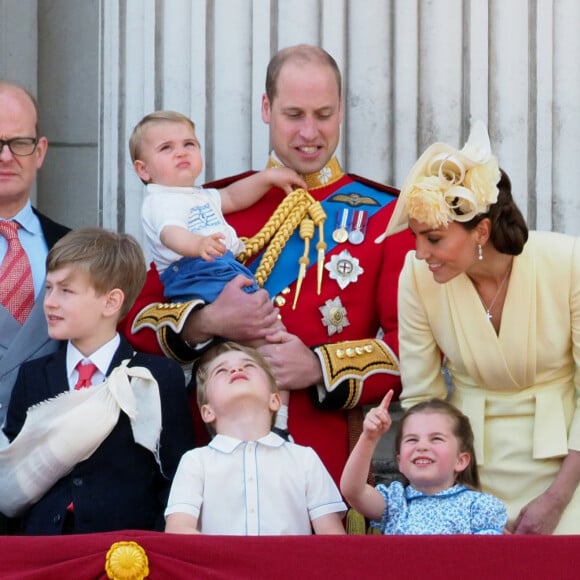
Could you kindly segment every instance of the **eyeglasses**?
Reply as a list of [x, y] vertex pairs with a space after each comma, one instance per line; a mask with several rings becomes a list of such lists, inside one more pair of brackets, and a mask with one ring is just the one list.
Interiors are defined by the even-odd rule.
[[6, 145], [14, 156], [28, 156], [33, 154], [36, 149], [38, 142], [38, 138], [26, 137], [17, 137], [7, 140], [0, 140], [0, 155], [5, 145]]

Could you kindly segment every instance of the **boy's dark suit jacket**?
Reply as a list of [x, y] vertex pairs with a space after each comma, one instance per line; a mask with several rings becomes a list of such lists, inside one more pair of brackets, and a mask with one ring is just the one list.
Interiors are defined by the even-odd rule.
[[[167, 358], [134, 352], [127, 341], [121, 337], [121, 343], [109, 368], [108, 373], [125, 359], [132, 358], [129, 366], [140, 366], [148, 368], [159, 383], [162, 414], [162, 428], [160, 444], [160, 454], [164, 477], [150, 451], [135, 443], [128, 416], [121, 412], [117, 425], [91, 457], [75, 466], [70, 474], [60, 480], [22, 517], [20, 533], [35, 535], [62, 534], [68, 504], [74, 503], [73, 527], [65, 530], [72, 533], [102, 532], [123, 529], [163, 529], [163, 513], [173, 477], [182, 454], [194, 446], [191, 416], [187, 399], [183, 372], [178, 364]], [[10, 403], [4, 430], [10, 440], [14, 439], [22, 428], [28, 407], [68, 390], [66, 371], [66, 347], [53, 354], [23, 364], [19, 372]]]

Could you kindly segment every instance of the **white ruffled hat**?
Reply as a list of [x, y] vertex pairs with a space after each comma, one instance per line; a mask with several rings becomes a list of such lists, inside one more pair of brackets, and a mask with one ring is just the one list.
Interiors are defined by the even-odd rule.
[[412, 168], [399, 195], [393, 214], [385, 232], [374, 241], [379, 244], [388, 236], [404, 230], [408, 225], [409, 218], [413, 218], [434, 228], [446, 227], [450, 221], [467, 222], [477, 215], [489, 211], [489, 206], [497, 201], [498, 190], [497, 185], [500, 179], [500, 172], [496, 157], [492, 154], [489, 136], [485, 125], [481, 120], [473, 123], [467, 143], [460, 151], [444, 143], [436, 143], [427, 148]]

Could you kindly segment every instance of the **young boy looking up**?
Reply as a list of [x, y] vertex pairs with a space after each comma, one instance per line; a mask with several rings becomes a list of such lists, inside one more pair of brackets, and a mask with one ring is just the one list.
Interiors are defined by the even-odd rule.
[[197, 374], [197, 396], [202, 418], [217, 433], [208, 446], [195, 449], [185, 454], [178, 467], [165, 513], [167, 532], [239, 535], [293, 535], [345, 533], [341, 518], [346, 509], [338, 489], [313, 449], [288, 442], [271, 431], [275, 415], [280, 406], [280, 399], [275, 380], [265, 360], [255, 349], [228, 342], [213, 347], [200, 359]]
[[[187, 401], [183, 371], [177, 363], [166, 358], [135, 352], [116, 330], [118, 321], [128, 311], [144, 282], [146, 269], [143, 253], [134, 237], [97, 228], [85, 228], [68, 233], [48, 253], [44, 309], [51, 338], [65, 342], [57, 352], [22, 365], [11, 398], [4, 432], [12, 442], [9, 449], [25, 449], [37, 429], [43, 429], [55, 417], [44, 442], [33, 446], [30, 451], [46, 461], [55, 472], [53, 480], [47, 479], [22, 512], [22, 533], [33, 535], [100, 532], [123, 529], [154, 529], [159, 527], [173, 476], [181, 455], [193, 446], [192, 422]], [[4, 488], [2, 493], [10, 496], [11, 490]], [[19, 486], [13, 485], [14, 499]], [[45, 412], [40, 419], [38, 410]]]

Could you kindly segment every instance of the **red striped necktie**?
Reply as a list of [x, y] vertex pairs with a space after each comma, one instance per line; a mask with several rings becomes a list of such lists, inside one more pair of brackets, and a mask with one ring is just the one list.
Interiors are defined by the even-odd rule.
[[13, 221], [0, 221], [0, 234], [7, 239], [8, 247], [0, 268], [0, 301], [5, 307], [20, 324], [24, 324], [34, 305], [34, 288], [31, 267], [28, 257], [18, 238], [18, 229], [20, 225]]

